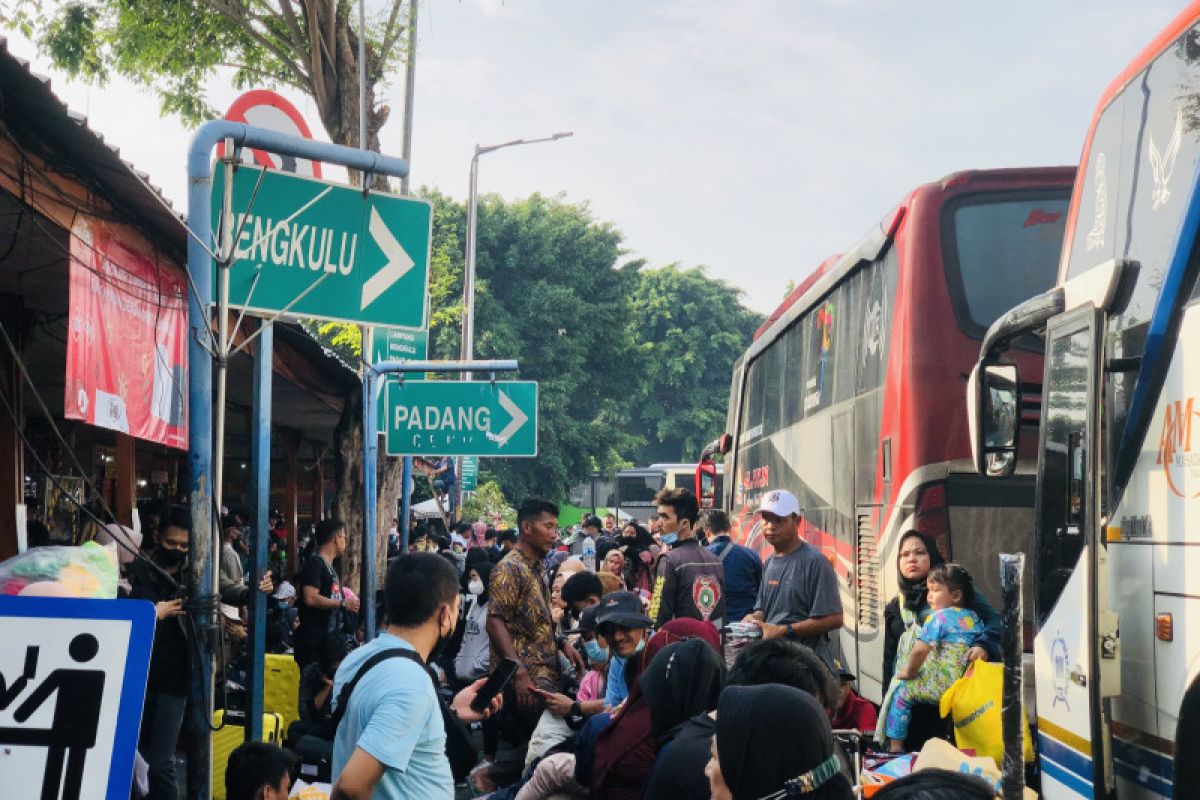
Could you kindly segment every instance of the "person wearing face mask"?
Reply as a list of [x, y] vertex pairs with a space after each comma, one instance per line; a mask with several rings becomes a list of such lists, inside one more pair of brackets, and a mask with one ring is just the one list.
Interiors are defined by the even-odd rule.
[[473, 563], [467, 572], [468, 606], [464, 620], [465, 629], [458, 654], [454, 660], [454, 674], [460, 681], [471, 682], [490, 673], [490, 643], [486, 628], [489, 598], [487, 588], [492, 566], [488, 561]]
[[336, 673], [333, 692], [335, 717], [339, 720], [334, 746], [332, 800], [424, 798], [453, 798], [455, 793], [454, 746], [453, 716], [464, 723], [482, 720], [500, 708], [500, 697], [483, 713], [472, 712], [469, 704], [486, 681], [483, 677], [457, 694], [449, 708], [444, 710], [426, 665], [453, 635], [460, 605], [459, 576], [446, 560], [434, 554], [410, 554], [394, 560], [389, 566], [384, 588], [388, 625], [382, 633], [347, 656]]
[[[139, 558], [132, 561], [128, 568], [129, 594], [131, 598], [154, 602], [156, 611], [156, 626], [142, 719], [139, 750], [149, 766], [150, 797], [174, 797], [178, 790], [174, 757], [187, 703], [192, 659], [184, 613], [184, 589], [189, 549], [190, 511], [186, 505], [170, 506], [161, 520], [154, 547], [147, 553], [153, 565]], [[250, 589], [244, 581], [233, 583], [221, 581], [220, 602], [240, 606], [246, 602]], [[268, 594], [274, 590], [269, 572], [258, 582], [258, 589]]]
[[138, 558], [129, 567], [130, 598], [154, 602], [156, 610], [156, 626], [142, 719], [139, 751], [149, 766], [150, 797], [176, 797], [178, 792], [174, 754], [184, 717], [190, 680], [191, 663], [187, 630], [185, 626], [182, 589], [189, 546], [190, 513], [185, 506], [172, 506], [164, 517], [154, 547], [148, 555], [159, 570]]
[[710, 622], [720, 630], [725, 618], [724, 568], [720, 558], [700, 545], [695, 528], [699, 515], [699, 504], [694, 494], [682, 488], [661, 491], [655, 499], [658, 506], [658, 517], [663, 527], [663, 540], [672, 549], [659, 559], [649, 614], [657, 629], [674, 618], [687, 618]]

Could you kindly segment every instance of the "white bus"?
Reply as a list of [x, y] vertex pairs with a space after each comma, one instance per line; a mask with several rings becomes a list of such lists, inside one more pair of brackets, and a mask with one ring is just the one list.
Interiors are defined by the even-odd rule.
[[[1057, 287], [1011, 310], [990, 327], [968, 386], [968, 404], [976, 466], [1001, 484], [1015, 468], [1022, 382], [1042, 382], [1033, 549], [1025, 578], [1034, 598], [1034, 664], [1038, 752], [1045, 799], [1200, 797], [1200, 299], [1197, 276], [1200, 271], [1200, 3], [1193, 3], [1117, 77], [1101, 100], [1090, 127], [1068, 217]], [[1043, 336], [1045, 357], [1042, 375], [1021, 375], [1006, 350], [1015, 337], [1034, 333]]]

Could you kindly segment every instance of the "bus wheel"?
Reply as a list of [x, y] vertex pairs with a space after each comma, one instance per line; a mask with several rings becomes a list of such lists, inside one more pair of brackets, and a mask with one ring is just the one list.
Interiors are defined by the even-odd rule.
[[1200, 677], [1194, 680], [1184, 696], [1179, 715], [1176, 735], [1174, 783], [1175, 787], [1200, 786]]

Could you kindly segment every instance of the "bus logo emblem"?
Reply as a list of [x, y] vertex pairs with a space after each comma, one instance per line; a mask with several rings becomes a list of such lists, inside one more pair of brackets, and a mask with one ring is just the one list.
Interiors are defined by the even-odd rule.
[[1069, 656], [1066, 643], [1061, 634], [1053, 642], [1051, 648], [1051, 660], [1053, 669], [1054, 699], [1051, 707], [1056, 707], [1060, 701], [1070, 710], [1066, 692], [1069, 681]]
[[1149, 157], [1152, 169], [1154, 186], [1152, 194], [1152, 210], [1157, 210], [1171, 199], [1171, 193], [1167, 186], [1172, 177], [1181, 143], [1183, 130], [1182, 109], [1177, 107], [1176, 121], [1172, 135], [1164, 151], [1160, 152], [1155, 144], [1153, 134], [1149, 135]]
[[1185, 493], [1188, 478], [1195, 479], [1200, 472], [1200, 454], [1192, 451], [1193, 418], [1200, 415], [1200, 411], [1194, 410], [1195, 398], [1190, 396], [1185, 400], [1168, 401], [1165, 405], [1156, 464], [1161, 465], [1169, 488], [1177, 496], [1183, 498], [1200, 497], [1200, 488], [1189, 494]]

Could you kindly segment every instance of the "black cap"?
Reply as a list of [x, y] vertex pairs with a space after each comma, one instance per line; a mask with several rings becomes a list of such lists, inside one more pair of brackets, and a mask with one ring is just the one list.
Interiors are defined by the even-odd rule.
[[627, 628], [650, 628], [654, 622], [644, 612], [640, 595], [636, 592], [626, 591], [619, 591], [605, 595], [601, 600], [597, 617], [597, 626], [602, 627], [607, 624], [612, 624]]

